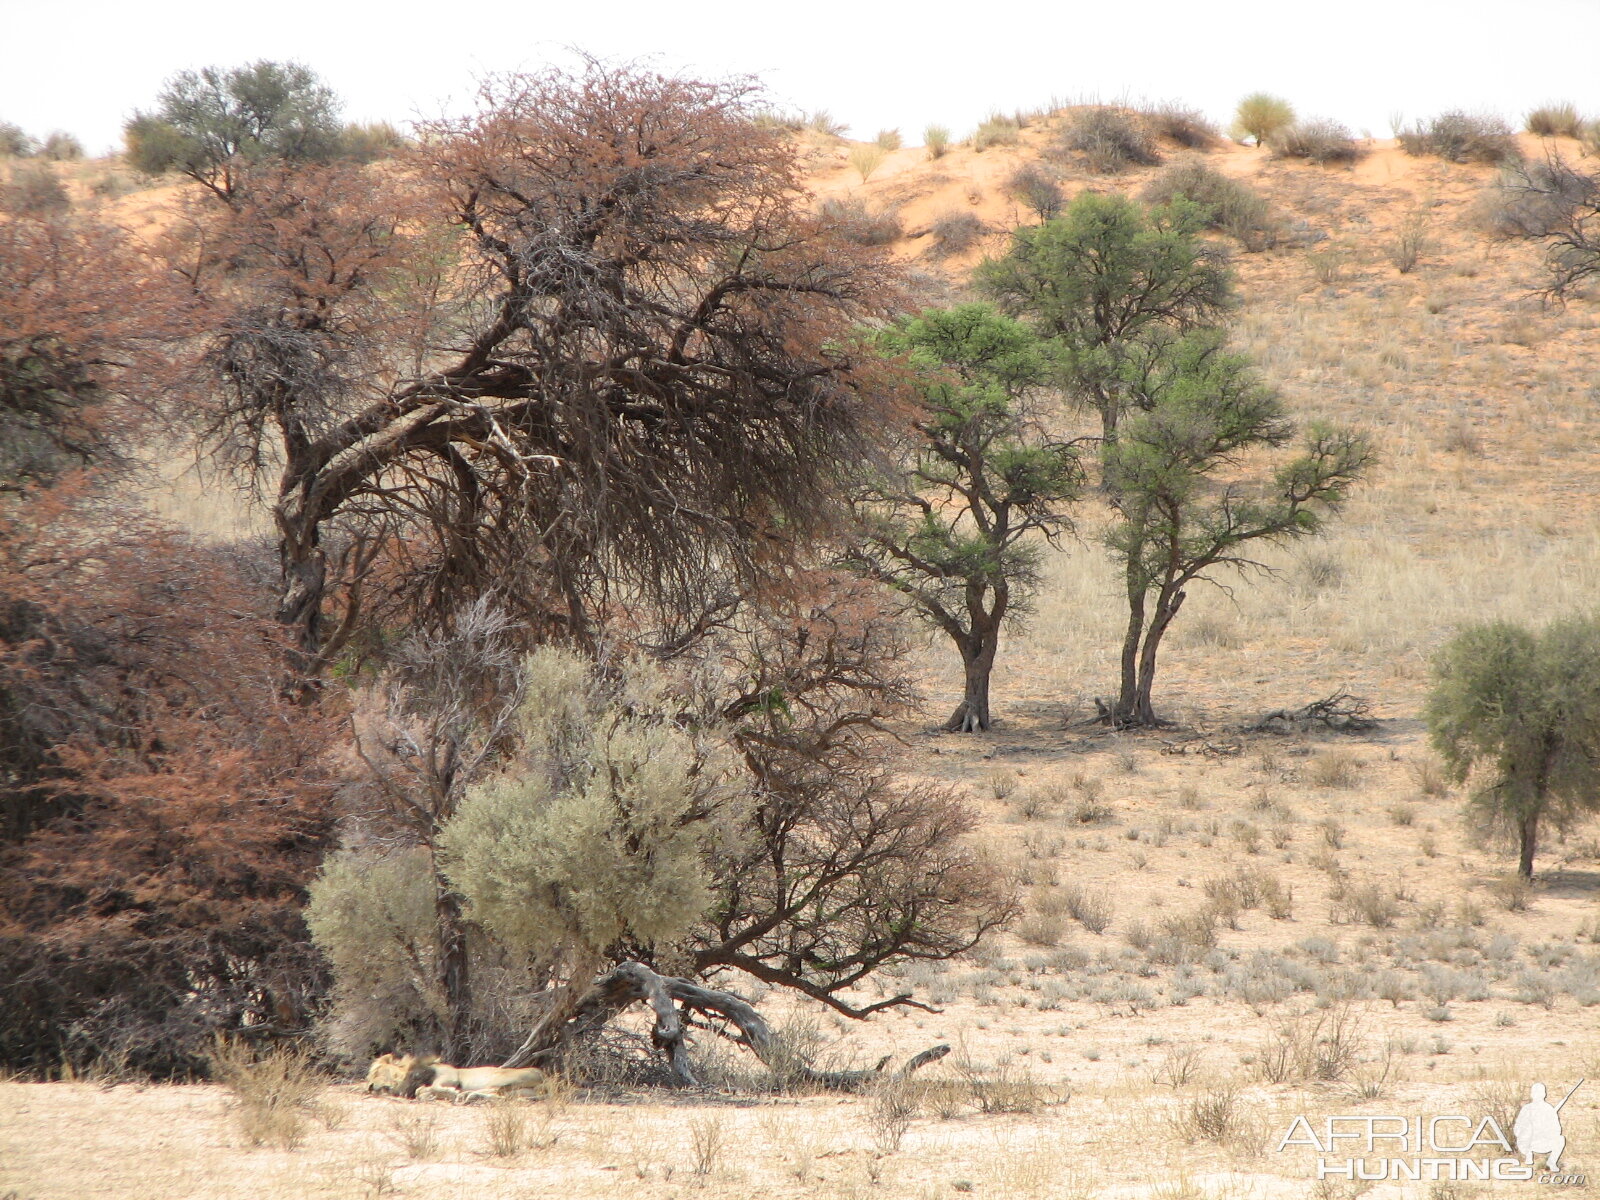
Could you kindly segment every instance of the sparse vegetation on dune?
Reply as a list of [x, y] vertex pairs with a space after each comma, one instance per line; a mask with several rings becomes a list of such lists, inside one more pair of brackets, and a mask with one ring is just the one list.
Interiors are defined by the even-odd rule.
[[1520, 159], [1522, 155], [1509, 125], [1498, 115], [1452, 110], [1398, 131], [1398, 140], [1408, 154], [1437, 156], [1451, 162], [1500, 164]]
[[1279, 129], [1268, 137], [1267, 144], [1278, 157], [1304, 159], [1321, 165], [1354, 163], [1362, 157], [1363, 149], [1347, 128], [1338, 122], [1326, 119], [1312, 119]]
[[[134, 269], [115, 223], [173, 199], [114, 196], [116, 164], [80, 163], [17, 132], [0, 204], [0, 560], [0, 769], [1, 1053], [0, 1190], [31, 1199], [521, 1194], [922, 1199], [947, 1193], [1019, 1200], [1355, 1194], [1304, 1182], [1316, 1156], [1275, 1149], [1292, 1119], [1385, 1110], [1512, 1119], [1536, 1080], [1558, 1097], [1600, 1066], [1600, 903], [1592, 760], [1600, 723], [1592, 610], [1600, 573], [1590, 485], [1600, 468], [1594, 164], [1561, 139], [1590, 131], [1570, 104], [1533, 109], [1523, 137], [1494, 119], [1445, 113], [1343, 171], [1349, 131], [1310, 131], [1282, 100], [1248, 97], [1236, 128], [1274, 151], [1222, 144], [1182, 105], [992, 115], [969, 148], [934, 126], [908, 154], [886, 133], [852, 148], [834, 118], [730, 109], [724, 164], [777, 162], [817, 192], [784, 211], [818, 258], [787, 241], [699, 292], [675, 335], [652, 308], [610, 342], [636, 356], [603, 399], [637, 423], [581, 461], [503, 408], [550, 341], [513, 341], [448, 418], [466, 435], [405, 462], [390, 499], [435, 541], [388, 546], [369, 492], [319, 534], [324, 600], [314, 636], [344, 639], [310, 690], [283, 635], [271, 548], [229, 540], [271, 518], [185, 481], [149, 496], [201, 541], [132, 522], [125, 463], [150, 450], [137, 389], [164, 387], [195, 310]], [[783, 555], [798, 525], [739, 484], [751, 430], [698, 408], [686, 458], [663, 455], [658, 404], [692, 357], [714, 393], [771, 353], [795, 369], [846, 372], [808, 405], [881, 402], [856, 442], [791, 442], [838, 472], [807, 481], [764, 470], [764, 486], [854, 497], [880, 516], [884, 565], [961, 626], [923, 647], [886, 594], [842, 570], [839, 540]], [[1288, 421], [1381, 430], [1381, 453], [1317, 539], [1253, 540], [1245, 579], [1177, 588], [1161, 650], [1159, 729], [1093, 720], [1123, 674], [1130, 577], [1163, 567], [1135, 534], [1184, 554], [1316, 482], [1304, 464], [1270, 478]], [[377, 1044], [500, 1061], [530, 1034], [554, 1072], [536, 1098], [456, 1105], [365, 1094], [357, 1078]], [[614, 494], [619, 487], [681, 538], [660, 594], [629, 574], [635, 544], [566, 525], [488, 557], [502, 498]], [[641, 1004], [618, 1012], [583, 985], [610, 979], [621, 946], [664, 980], [738, 994], [767, 1022], [759, 1058], [708, 1008], [679, 1026]], [[541, 623], [489, 654], [525, 617], [461, 591], [432, 626], [396, 599], [448, 592], [487, 567]], [[352, 337], [405, 287], [451, 288], [431, 240], [332, 331]], [[1131, 121], [1166, 164], [1065, 146], [1076, 111]], [[342, 341], [303, 374], [335, 408], [371, 366]], [[271, 327], [216, 378], [291, 366], [310, 338]], [[1570, 1161], [1592, 1181], [1596, 1108], [1585, 1085], [1566, 1108]], [[950, 651], [978, 615], [994, 690], [965, 688]], [[720, 550], [694, 554], [699, 528], [752, 539], [735, 588]], [[868, 302], [840, 321], [786, 290], [795, 282]], [[1227, 426], [1226, 464], [1197, 472], [1196, 429]], [[371, 197], [327, 191], [301, 197], [345, 221]], [[372, 126], [371, 153], [448, 154]], [[726, 226], [684, 262], [727, 262]], [[591, 304], [581, 346], [622, 317]], [[308, 883], [327, 976], [300, 918]], [[81, 304], [68, 282], [142, 303]], [[845, 514], [816, 508], [814, 536], [834, 538]], [[754, 165], [727, 195], [766, 196]], [[896, 1070], [929, 1046], [950, 1049], [910, 1075]], [[262, 283], [242, 251], [230, 287]], [[428, 345], [427, 319], [387, 332]], [[1003, 622], [997, 582], [1027, 621]], [[690, 153], [684, 197], [707, 186]], [[757, 333], [713, 354], [699, 340]], [[679, 1068], [705, 1088], [662, 1087]], [[145, 1087], [158, 1074], [212, 1082]]]

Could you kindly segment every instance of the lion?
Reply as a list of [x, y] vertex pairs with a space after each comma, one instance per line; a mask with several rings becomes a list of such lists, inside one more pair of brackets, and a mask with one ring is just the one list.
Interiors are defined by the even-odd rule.
[[542, 1069], [534, 1067], [511, 1069], [490, 1066], [459, 1068], [430, 1056], [383, 1054], [373, 1061], [367, 1074], [367, 1091], [423, 1099], [448, 1099], [455, 1103], [472, 1103], [503, 1096], [531, 1097], [541, 1091], [547, 1077]]

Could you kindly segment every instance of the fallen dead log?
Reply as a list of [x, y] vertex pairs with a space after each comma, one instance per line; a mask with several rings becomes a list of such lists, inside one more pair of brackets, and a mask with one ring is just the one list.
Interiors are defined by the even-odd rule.
[[720, 1023], [719, 1034], [746, 1048], [777, 1075], [814, 1087], [839, 1091], [858, 1091], [883, 1078], [902, 1078], [950, 1053], [949, 1045], [937, 1045], [914, 1056], [895, 1071], [884, 1074], [889, 1058], [881, 1059], [874, 1068], [855, 1070], [820, 1070], [795, 1060], [753, 1005], [730, 992], [711, 989], [685, 978], [661, 975], [640, 962], [626, 962], [597, 977], [582, 992], [563, 998], [536, 1024], [521, 1047], [502, 1064], [507, 1068], [552, 1064], [586, 1035], [595, 1034], [634, 1003], [647, 1003], [655, 1014], [650, 1041], [663, 1058], [673, 1080], [681, 1086], [698, 1086], [688, 1055], [688, 1029], [693, 1018]]
[[1372, 706], [1366, 699], [1341, 691], [1296, 709], [1280, 709], [1267, 713], [1255, 724], [1247, 727], [1246, 732], [1296, 732], [1318, 725], [1338, 732], [1355, 733], [1371, 731], [1379, 726], [1379, 720], [1371, 716]]
[[1175, 740], [1162, 740], [1162, 755], [1194, 755], [1211, 758], [1237, 756], [1243, 752], [1242, 744], [1237, 742], [1214, 742], [1203, 736], [1197, 736]]

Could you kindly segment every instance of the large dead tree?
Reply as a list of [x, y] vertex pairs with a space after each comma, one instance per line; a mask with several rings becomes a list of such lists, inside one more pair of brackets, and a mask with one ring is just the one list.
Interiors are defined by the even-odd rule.
[[186, 272], [215, 311], [198, 398], [212, 441], [252, 467], [280, 472], [273, 510], [285, 576], [279, 618], [296, 630], [308, 674], [326, 666], [360, 622], [364, 580], [414, 616], [443, 614], [493, 582], [526, 621], [584, 644], [617, 586], [660, 607], [693, 607], [710, 584], [752, 578], [832, 520], [842, 480], [884, 423], [885, 395], [853, 355], [853, 330], [895, 306], [895, 274], [881, 253], [842, 241], [809, 214], [790, 142], [752, 122], [748, 84], [697, 82], [591, 63], [581, 72], [506, 78], [486, 87], [475, 115], [431, 126], [404, 170], [277, 166], [245, 171], [233, 195], [184, 242]]

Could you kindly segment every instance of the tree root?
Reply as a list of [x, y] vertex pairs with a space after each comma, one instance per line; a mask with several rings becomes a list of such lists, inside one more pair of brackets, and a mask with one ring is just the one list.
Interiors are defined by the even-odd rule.
[[646, 1002], [656, 1015], [650, 1040], [663, 1056], [673, 1081], [681, 1086], [699, 1086], [688, 1057], [687, 1018], [693, 1015], [734, 1028], [736, 1034], [722, 1034], [747, 1049], [776, 1074], [810, 1086], [837, 1091], [859, 1091], [882, 1078], [902, 1078], [950, 1053], [949, 1045], [939, 1045], [923, 1051], [886, 1076], [887, 1056], [870, 1070], [819, 1070], [792, 1058], [754, 1007], [732, 993], [711, 989], [684, 978], [660, 975], [640, 962], [626, 962], [594, 979], [583, 992], [558, 1003], [533, 1029], [523, 1044], [503, 1065], [507, 1068], [551, 1064], [583, 1034], [596, 1032], [634, 1003]]

